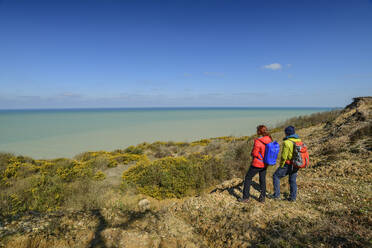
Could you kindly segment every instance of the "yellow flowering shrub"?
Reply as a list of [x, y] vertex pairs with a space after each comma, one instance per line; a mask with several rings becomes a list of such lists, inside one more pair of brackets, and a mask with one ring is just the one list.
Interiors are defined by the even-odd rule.
[[19, 168], [21, 164], [20, 162], [16, 161], [11, 161], [8, 166], [3, 173], [3, 178], [4, 180], [8, 180], [14, 177], [16, 177], [17, 173], [17, 171]]
[[29, 195], [25, 199], [27, 202], [27, 208], [31, 210], [44, 211], [51, 211], [58, 210], [63, 202], [64, 198], [65, 188], [65, 182], [60, 177], [56, 176], [46, 175], [42, 174], [42, 175], [34, 177], [31, 185], [31, 189], [25, 191], [24, 194]]
[[77, 178], [87, 177], [88, 176], [92, 175], [92, 170], [87, 162], [75, 161], [73, 161], [69, 167], [63, 167], [57, 168], [56, 173], [60, 178], [66, 181], [71, 181]]
[[190, 145], [188, 142], [175, 142], [175, 145], [179, 147], [186, 147]]
[[0, 216], [15, 215], [28, 210], [45, 211], [53, 211], [59, 209], [63, 203], [64, 197], [68, 194], [65, 189], [68, 184], [73, 181], [82, 178], [94, 179], [94, 171], [87, 162], [78, 161], [69, 159], [39, 160], [34, 160], [20, 156], [8, 156], [6, 161], [2, 158], [0, 170], [0, 189], [2, 193], [0, 197]]
[[109, 156], [111, 155], [115, 152], [99, 151], [88, 151], [90, 152], [85, 152], [77, 155], [76, 157], [75, 155], [75, 159], [81, 161], [88, 161], [90, 160], [98, 158], [96, 157]]
[[98, 152], [89, 152], [83, 153], [77, 156], [77, 160], [88, 163], [92, 168], [101, 169], [116, 167], [119, 164], [127, 164], [131, 162], [138, 161], [145, 159], [147, 159], [147, 157], [140, 148], [131, 146], [124, 150], [116, 150], [113, 152], [106, 152], [102, 151]]
[[29, 162], [29, 160], [24, 160], [23, 157], [17, 158], [19, 157], [11, 157], [7, 162], [7, 166], [2, 170], [0, 170], [0, 183], [6, 186], [9, 186], [16, 180], [14, 179], [20, 177], [23, 178], [27, 177], [30, 174], [34, 172], [34, 166], [36, 166], [30, 162], [35, 162], [33, 161]]
[[101, 171], [97, 171], [93, 177], [95, 180], [100, 181], [105, 179], [106, 177], [106, 175]]
[[113, 156], [111, 158], [118, 163], [123, 164], [129, 164], [131, 162], [145, 160], [147, 160], [147, 156], [143, 154], [139, 155], [140, 154], [136, 154], [124, 153], [125, 154], [121, 154]]
[[201, 140], [192, 142], [191, 145], [192, 146], [206, 146], [212, 141], [209, 139], [203, 139]]
[[[35, 160], [27, 157], [0, 153], [0, 189], [2, 193], [0, 197], [0, 216], [17, 214], [28, 210], [43, 211], [52, 211], [61, 208], [70, 197], [78, 192], [80, 182], [90, 188], [90, 183], [97, 184], [106, 178], [104, 171], [109, 168], [124, 164], [137, 163], [123, 173], [123, 183], [137, 189], [137, 191], [160, 199], [165, 198], [180, 197], [196, 194], [211, 185], [227, 178], [230, 172], [222, 162], [216, 158], [206, 155], [208, 148], [215, 143], [230, 142], [245, 138], [226, 137], [199, 140], [191, 143], [185, 142], [166, 142], [158, 141], [151, 143], [144, 143], [110, 152], [104, 151], [91, 151], [79, 154], [73, 159], [64, 158]], [[187, 146], [205, 146], [205, 149], [193, 148]], [[148, 158], [162, 158], [151, 162]], [[186, 157], [181, 156], [192, 153]]]
[[133, 154], [143, 154], [143, 148], [140, 146], [131, 146], [127, 147], [124, 151], [124, 153]]
[[231, 142], [236, 140], [236, 137], [232, 136], [222, 136], [220, 137], [212, 138], [212, 140], [218, 140], [227, 142]]
[[167, 157], [156, 160], [152, 162], [148, 161], [141, 161], [123, 173], [123, 182], [128, 185], [134, 185], [141, 193], [146, 194], [159, 199], [176, 197], [178, 198], [193, 194], [200, 191], [211, 184], [227, 178], [227, 173], [222, 163], [218, 160], [210, 156], [200, 155], [201, 156], [183, 157]]
[[15, 194], [11, 194], [8, 199], [9, 199], [8, 201], [10, 205], [9, 207], [10, 213], [11, 215], [15, 215], [26, 210], [27, 208], [24, 201], [23, 200], [19, 195], [14, 193]]
[[222, 137], [211, 138], [211, 140], [218, 140], [228, 142], [228, 143], [236, 141], [244, 141], [249, 139], [253, 136], [243, 136], [239, 137], [231, 136], [220, 136]]

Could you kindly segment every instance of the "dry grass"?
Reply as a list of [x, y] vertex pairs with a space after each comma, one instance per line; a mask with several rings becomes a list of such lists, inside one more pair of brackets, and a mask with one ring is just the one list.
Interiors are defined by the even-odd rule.
[[295, 117], [289, 119], [285, 121], [277, 127], [275, 128], [283, 129], [287, 126], [291, 125], [292, 126], [296, 127], [297, 129], [306, 128], [312, 126], [314, 126], [320, 124], [329, 123], [336, 119], [342, 111], [337, 109], [335, 110], [316, 113], [310, 115]]

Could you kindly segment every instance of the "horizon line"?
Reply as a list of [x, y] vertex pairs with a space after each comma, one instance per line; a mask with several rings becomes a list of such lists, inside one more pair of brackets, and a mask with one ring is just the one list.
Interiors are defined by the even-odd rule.
[[289, 106], [171, 106], [167, 107], [163, 106], [159, 107], [153, 106], [148, 107], [83, 107], [61, 108], [13, 108], [15, 109], [0, 108], [0, 111], [30, 111], [34, 110], [38, 111], [57, 110], [137, 110], [144, 109], [148, 110], [153, 109], [161, 110], [172, 109], [251, 109], [255, 108], [262, 109], [278, 109], [282, 108], [291, 109], [338, 109], [344, 107], [336, 106], [295, 106], [297, 107]]

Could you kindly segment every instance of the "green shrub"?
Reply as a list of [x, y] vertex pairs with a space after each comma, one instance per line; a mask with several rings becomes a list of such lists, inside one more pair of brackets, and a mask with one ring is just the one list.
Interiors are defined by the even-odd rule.
[[126, 153], [135, 154], [139, 155], [143, 154], [143, 149], [141, 147], [137, 146], [131, 146], [127, 147], [124, 151]]
[[64, 184], [63, 179], [57, 176], [40, 175], [40, 176], [34, 178], [32, 182], [32, 188], [24, 193], [30, 192], [32, 196], [28, 199], [26, 196], [24, 199], [28, 200], [27, 208], [31, 210], [44, 211], [49, 211], [58, 210], [64, 199]]
[[203, 139], [201, 140], [195, 141], [191, 143], [191, 146], [206, 146], [212, 141], [209, 139]]
[[[90, 152], [81, 154], [80, 160], [75, 160], [63, 158], [48, 160], [34, 160], [27, 157], [19, 156], [13, 156], [10, 154], [0, 154], [0, 161], [1, 165], [0, 172], [0, 216], [18, 215], [26, 211], [32, 210], [41, 212], [58, 210], [62, 208], [75, 208], [80, 206], [93, 207], [96, 202], [97, 192], [103, 192], [104, 188], [91, 188], [106, 177], [101, 171], [97, 170], [102, 167], [106, 169], [111, 166], [117, 164], [116, 157], [119, 156], [125, 157], [126, 162], [145, 158], [145, 155], [127, 154], [115, 155], [105, 152]], [[85, 196], [88, 188], [90, 193], [89, 198]], [[69, 203], [74, 204], [69, 207]]]
[[15, 156], [11, 155], [13, 154], [7, 153], [0, 152], [0, 170], [3, 169], [5, 169], [8, 165], [8, 161], [13, 157]]
[[153, 161], [154, 162], [145, 161], [141, 161], [123, 173], [124, 184], [135, 186], [141, 193], [146, 194], [159, 199], [167, 198], [182, 197], [200, 192], [204, 188], [222, 180], [228, 177], [227, 171], [219, 160], [216, 159], [209, 156], [195, 156], [195, 155], [188, 158], [184, 157], [168, 157]]
[[95, 180], [100, 181], [105, 179], [106, 177], [106, 175], [101, 171], [97, 171], [93, 177]]
[[23, 156], [18, 156], [16, 157], [17, 161], [18, 161], [22, 163], [33, 163], [34, 161], [35, 160], [29, 157]]
[[[17, 178], [24, 178], [30, 175], [35, 172], [35, 161], [27, 160], [19, 159], [19, 157], [15, 157], [13, 156], [8, 158], [7, 162], [4, 162], [4, 166], [1, 168], [0, 173], [0, 184], [7, 186], [10, 186], [16, 179]], [[31, 161], [33, 163], [31, 163], [27, 161]]]
[[188, 142], [175, 142], [174, 144], [178, 147], [186, 147], [190, 145]]
[[147, 156], [145, 155], [132, 154], [128, 153], [123, 153], [125, 154], [121, 154], [114, 156], [112, 156], [112, 160], [116, 161], [117, 163], [124, 164], [128, 164], [135, 161], [146, 160], [147, 160]]
[[93, 171], [89, 163], [85, 162], [75, 161], [68, 167], [62, 168], [57, 168], [56, 173], [60, 178], [66, 181], [72, 181], [78, 178], [80, 178], [92, 176]]
[[98, 157], [105, 156], [109, 156], [113, 154], [112, 152], [102, 151], [96, 151], [92, 152], [84, 152], [79, 154], [75, 156], [75, 159], [81, 161], [88, 161], [94, 159]]
[[40, 169], [45, 173], [51, 174], [55, 174], [56, 173], [58, 169], [63, 169], [70, 168], [74, 167], [75, 163], [74, 160], [63, 158], [58, 158], [60, 159], [49, 160], [51, 161], [45, 160], [36, 161], [38, 162], [35, 164], [39, 165], [39, 169]]
[[106, 155], [102, 155], [104, 156], [99, 156], [94, 159], [89, 160], [90, 165], [94, 168], [99, 169], [104, 169], [109, 168], [116, 167], [118, 163], [113, 159], [110, 156]]

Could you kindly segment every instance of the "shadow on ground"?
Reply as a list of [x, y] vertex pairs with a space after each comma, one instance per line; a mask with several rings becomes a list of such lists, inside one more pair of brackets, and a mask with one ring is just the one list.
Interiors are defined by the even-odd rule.
[[102, 236], [102, 231], [103, 231], [107, 228], [117, 228], [125, 230], [129, 228], [131, 223], [132, 223], [137, 220], [144, 218], [148, 213], [152, 213], [158, 220], [160, 218], [154, 213], [149, 210], [148, 210], [144, 212], [126, 212], [122, 214], [126, 216], [127, 216], [128, 220], [122, 223], [116, 225], [112, 225], [108, 224], [101, 212], [102, 211], [97, 209], [91, 211], [92, 215], [93, 215], [98, 218], [99, 222], [95, 230], [94, 237], [90, 242], [88, 246], [90, 248], [103, 248], [107, 247]]
[[[243, 193], [243, 187], [244, 181], [240, 183], [231, 187], [222, 188], [215, 189], [209, 193], [221, 192], [226, 191], [232, 196], [236, 198], [237, 200], [241, 198]], [[259, 184], [253, 181], [252, 182], [251, 186], [254, 187], [252, 188], [259, 192], [261, 191], [261, 188]], [[255, 195], [251, 195], [249, 196], [258, 201], [258, 197], [254, 196]], [[236, 194], [238, 190], [240, 194]]]

